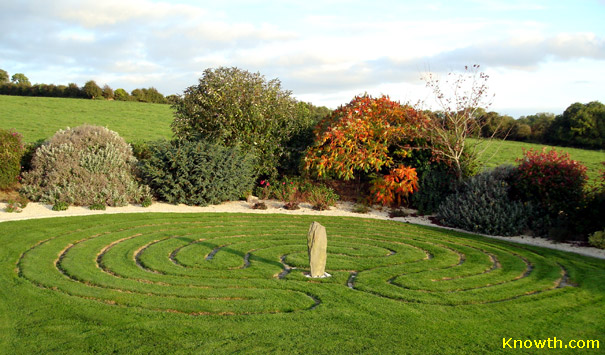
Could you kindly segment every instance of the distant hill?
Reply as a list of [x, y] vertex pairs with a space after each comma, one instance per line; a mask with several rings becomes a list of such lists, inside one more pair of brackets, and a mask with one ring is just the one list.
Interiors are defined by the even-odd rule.
[[173, 117], [170, 105], [117, 101], [59, 98], [10, 96], [0, 95], [0, 127], [6, 129], [13, 129], [22, 134], [26, 142], [30, 142], [51, 137], [57, 130], [80, 125], [85, 123], [104, 126], [119, 133], [126, 141], [131, 142], [145, 140], [170, 139], [172, 133], [170, 127]]

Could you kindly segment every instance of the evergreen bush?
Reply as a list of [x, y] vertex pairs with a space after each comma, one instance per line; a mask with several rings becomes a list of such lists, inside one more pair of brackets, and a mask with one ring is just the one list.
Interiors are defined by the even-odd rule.
[[22, 193], [32, 200], [56, 205], [61, 202], [71, 205], [85, 206], [95, 204], [104, 204], [110, 206], [121, 206], [131, 203], [138, 203], [149, 194], [149, 188], [138, 183], [134, 175], [136, 160], [129, 145], [115, 132], [103, 127], [88, 125], [84, 125], [72, 129], [60, 130], [51, 139], [36, 150], [31, 163], [32, 169], [24, 174]]
[[425, 215], [434, 213], [445, 198], [454, 192], [458, 181], [454, 172], [444, 166], [445, 167], [437, 167], [426, 169], [422, 174], [419, 181], [419, 190], [412, 195], [412, 204], [417, 209], [419, 214]]
[[24, 147], [20, 134], [16, 132], [2, 129], [0, 129], [0, 189], [6, 189], [11, 187], [18, 181], [21, 167], [21, 159], [24, 153]]
[[525, 204], [519, 201], [512, 200], [509, 196], [510, 188], [509, 181], [515, 170], [513, 166], [501, 166], [470, 178], [462, 184], [454, 194], [448, 196], [442, 204], [437, 209], [438, 218], [446, 225], [470, 231], [483, 233], [491, 235], [501, 235], [505, 236], [518, 235], [528, 228], [529, 217], [532, 212], [531, 204]]
[[251, 190], [255, 179], [254, 169], [256, 157], [238, 146], [228, 147], [215, 143], [204, 141], [174, 141], [172, 142], [158, 142], [150, 146], [151, 156], [140, 163], [140, 173], [142, 178], [151, 188], [157, 198], [174, 204], [183, 203], [189, 205], [201, 205], [216, 204], [229, 200], [236, 200], [246, 192]]

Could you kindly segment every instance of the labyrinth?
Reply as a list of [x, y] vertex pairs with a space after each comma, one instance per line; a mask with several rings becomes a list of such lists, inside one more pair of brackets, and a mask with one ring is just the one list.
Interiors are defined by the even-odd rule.
[[[91, 217], [78, 219], [57, 218], [46, 228], [44, 219], [33, 230], [21, 230], [18, 243], [5, 248], [7, 235], [2, 235], [2, 247], [13, 252], [13, 278], [25, 288], [44, 297], [79, 301], [77, 307], [93, 306], [100, 310], [109, 309], [166, 317], [222, 318], [263, 316], [265, 320], [287, 314], [308, 317], [342, 310], [342, 303], [363, 299], [376, 307], [426, 307], [436, 310], [475, 308], [485, 310], [495, 306], [505, 308], [521, 305], [552, 306], [556, 309], [574, 300], [603, 307], [604, 269], [601, 260], [578, 257], [564, 258], [567, 254], [464, 234], [394, 222], [352, 218], [235, 214], [147, 214], [143, 215]], [[307, 279], [308, 266], [306, 235], [310, 223], [315, 220], [323, 224], [328, 232], [328, 256], [326, 270], [333, 276], [325, 279]], [[602, 282], [585, 282], [587, 275]]]

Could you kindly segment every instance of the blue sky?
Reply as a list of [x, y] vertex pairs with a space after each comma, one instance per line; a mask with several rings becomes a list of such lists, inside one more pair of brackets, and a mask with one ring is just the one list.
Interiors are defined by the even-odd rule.
[[425, 108], [435, 108], [421, 78], [429, 71], [440, 76], [476, 63], [489, 75], [490, 92], [496, 94], [489, 109], [515, 116], [544, 112], [560, 113], [573, 102], [605, 101], [605, 0], [547, 1], [488, 0], [474, 1], [368, 1], [334, 0], [254, 1], [250, 0], [202, 1], [107, 0], [101, 1], [69, 0], [33, 1], [1, 1], [0, 6], [0, 67], [12, 74], [22, 71], [33, 83], [80, 84], [92, 79], [115, 88], [155, 87], [165, 95], [182, 93], [185, 88], [196, 83], [205, 68], [232, 66], [263, 74], [267, 79], [277, 78], [298, 99], [334, 108], [365, 92], [375, 95], [386, 94], [403, 102], [423, 102]]

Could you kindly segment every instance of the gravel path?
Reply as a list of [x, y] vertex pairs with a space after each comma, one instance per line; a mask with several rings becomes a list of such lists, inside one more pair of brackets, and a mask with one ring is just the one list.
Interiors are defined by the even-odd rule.
[[[286, 210], [280, 207], [284, 204], [277, 201], [264, 201], [269, 208], [265, 210], [250, 209], [252, 204], [245, 201], [232, 201], [216, 205], [200, 207], [181, 205], [175, 205], [157, 202], [146, 208], [140, 206], [130, 205], [123, 207], [109, 207], [104, 211], [91, 210], [86, 207], [70, 207], [65, 211], [52, 211], [51, 206], [37, 203], [29, 203], [21, 213], [9, 213], [4, 211], [7, 204], [0, 202], [0, 222], [31, 219], [102, 214], [160, 212], [181, 213], [208, 212], [241, 213], [274, 213], [300, 215], [343, 216], [391, 220], [416, 224], [435, 226], [426, 216], [412, 217], [405, 217], [389, 218], [386, 210], [378, 210], [372, 209], [369, 213], [363, 214], [351, 212], [353, 204], [346, 202], [339, 203], [328, 211], [316, 211], [312, 209], [310, 204], [302, 203], [299, 210]], [[584, 247], [566, 243], [555, 243], [547, 239], [524, 236], [509, 237], [491, 236], [484, 235], [487, 237], [509, 241], [522, 244], [533, 245], [605, 259], [605, 250], [591, 247]]]

